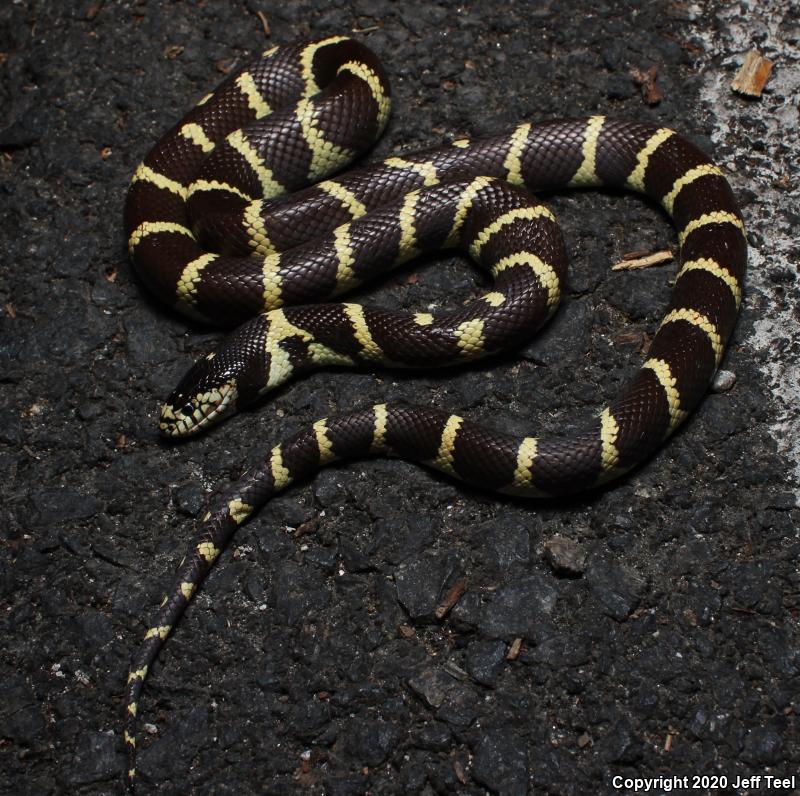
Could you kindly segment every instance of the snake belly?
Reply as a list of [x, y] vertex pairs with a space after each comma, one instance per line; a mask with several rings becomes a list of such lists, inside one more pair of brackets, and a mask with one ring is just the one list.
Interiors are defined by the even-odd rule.
[[[126, 203], [125, 222], [132, 260], [142, 280], [160, 299], [191, 317], [223, 325], [244, 324], [188, 373], [161, 412], [161, 431], [169, 437], [190, 435], [298, 374], [314, 367], [373, 363], [391, 366], [440, 366], [482, 357], [525, 339], [552, 314], [558, 301], [565, 268], [564, 247], [552, 215], [527, 192], [533, 188], [622, 187], [650, 196], [670, 215], [678, 231], [680, 265], [667, 311], [653, 339], [646, 360], [618, 396], [588, 426], [575, 433], [547, 438], [511, 436], [437, 409], [388, 402], [317, 421], [271, 449], [262, 462], [225, 491], [207, 514], [135, 657], [128, 680], [125, 741], [129, 751], [128, 783], [134, 784], [137, 705], [149, 667], [198, 586], [237, 527], [275, 495], [333, 461], [386, 454], [416, 461], [481, 487], [533, 498], [581, 491], [613, 479], [649, 457], [698, 404], [718, 366], [737, 317], [746, 262], [746, 238], [739, 208], [721, 171], [695, 146], [668, 128], [601, 117], [520, 124], [510, 132], [399, 157], [330, 177], [369, 148], [382, 131], [389, 115], [390, 91], [382, 66], [370, 49], [350, 38], [338, 37], [274, 48], [224, 82], [162, 137], [135, 172]], [[322, 303], [422, 252], [449, 247], [460, 248], [490, 273], [495, 283], [485, 294], [459, 310], [428, 313], [396, 312], [343, 303]]]

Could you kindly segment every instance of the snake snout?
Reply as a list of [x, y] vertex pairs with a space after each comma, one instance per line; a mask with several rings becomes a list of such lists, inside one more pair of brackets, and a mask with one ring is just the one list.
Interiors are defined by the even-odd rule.
[[162, 435], [171, 438], [184, 437], [194, 434], [220, 420], [234, 410], [236, 403], [236, 390], [235, 381], [228, 381], [216, 387], [188, 395], [177, 389], [167, 402], [161, 406], [159, 428]]

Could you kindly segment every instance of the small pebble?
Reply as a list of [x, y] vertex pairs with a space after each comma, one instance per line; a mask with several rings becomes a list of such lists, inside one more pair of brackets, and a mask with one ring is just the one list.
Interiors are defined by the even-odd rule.
[[725, 370], [719, 370], [714, 377], [712, 384], [712, 391], [718, 393], [723, 393], [729, 391], [734, 385], [736, 381], [736, 376], [733, 372]]
[[573, 540], [559, 536], [554, 536], [544, 544], [544, 557], [547, 562], [556, 573], [574, 577], [579, 576], [585, 571], [586, 555], [582, 547]]

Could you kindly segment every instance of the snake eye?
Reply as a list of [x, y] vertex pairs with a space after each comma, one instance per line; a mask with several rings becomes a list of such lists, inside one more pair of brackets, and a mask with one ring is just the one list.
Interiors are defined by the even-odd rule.
[[193, 407], [191, 403], [187, 403], [181, 410], [182, 414], [187, 415], [192, 415], [194, 410], [193, 411]]

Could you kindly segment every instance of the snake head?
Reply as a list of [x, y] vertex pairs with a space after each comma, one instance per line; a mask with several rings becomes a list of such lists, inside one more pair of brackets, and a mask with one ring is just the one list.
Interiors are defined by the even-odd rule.
[[193, 365], [161, 408], [159, 428], [163, 437], [178, 438], [193, 435], [232, 414], [235, 410], [251, 403], [261, 395], [268, 386], [268, 359], [265, 355], [266, 335], [269, 324], [265, 316], [256, 316], [228, 335], [216, 351], [207, 355]]
[[194, 365], [184, 377], [166, 402], [161, 406], [159, 428], [161, 435], [172, 438], [177, 438], [192, 435], [219, 421], [235, 410], [238, 395], [236, 377], [226, 368], [216, 366], [214, 353], [209, 355]]

